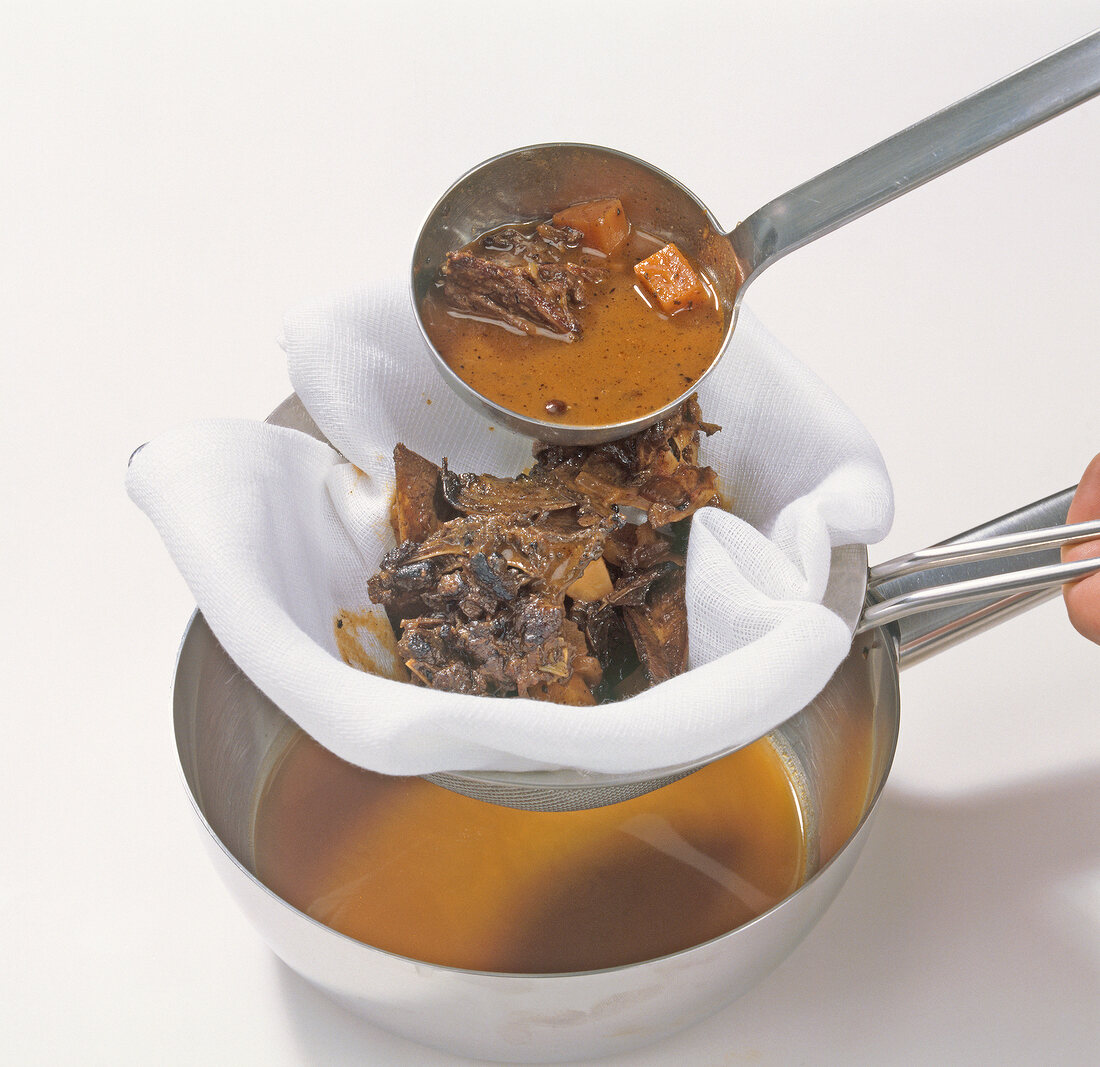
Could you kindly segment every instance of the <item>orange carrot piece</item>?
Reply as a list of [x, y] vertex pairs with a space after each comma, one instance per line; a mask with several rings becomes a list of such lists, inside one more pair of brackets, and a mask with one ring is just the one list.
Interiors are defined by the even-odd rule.
[[584, 233], [585, 245], [609, 256], [621, 245], [629, 233], [630, 224], [620, 200], [616, 198], [608, 198], [573, 205], [558, 212], [553, 217], [554, 225], [571, 227]]
[[670, 243], [635, 265], [634, 272], [645, 287], [655, 298], [664, 312], [670, 314], [689, 309], [696, 304], [709, 302], [709, 295], [700, 276], [674, 243]]

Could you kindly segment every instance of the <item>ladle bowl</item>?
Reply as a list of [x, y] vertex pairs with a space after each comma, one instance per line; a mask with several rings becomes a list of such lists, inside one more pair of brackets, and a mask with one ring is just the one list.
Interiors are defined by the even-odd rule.
[[722, 349], [729, 343], [736, 319], [736, 304], [742, 279], [730, 240], [702, 202], [670, 175], [631, 155], [594, 145], [557, 143], [525, 147], [486, 160], [457, 181], [429, 214], [413, 252], [412, 290], [417, 322], [441, 375], [460, 396], [491, 419], [540, 440], [564, 444], [598, 444], [637, 432], [673, 410], [697, 389], [706, 374], [660, 409], [627, 421], [604, 425], [568, 425], [513, 412], [471, 387], [449, 366], [433, 343], [420, 312], [422, 300], [437, 277], [445, 255], [504, 222], [544, 219], [563, 206], [613, 195], [619, 198], [632, 225], [666, 241], [673, 240], [709, 276], [724, 312], [725, 328]]
[[[495, 421], [540, 440], [563, 444], [597, 444], [638, 431], [674, 410], [691, 394], [728, 349], [736, 327], [738, 307], [749, 284], [781, 257], [1080, 103], [1100, 93], [1100, 34], [1099, 30], [948, 107], [774, 199], [726, 233], [705, 205], [674, 177], [634, 156], [593, 145], [561, 143], [535, 145], [500, 154], [473, 168], [451, 186], [428, 215], [413, 251], [411, 289], [417, 323], [444, 379], [461, 397]], [[446, 255], [503, 223], [543, 220], [567, 205], [611, 196], [620, 198], [631, 224], [665, 241], [673, 241], [710, 279], [725, 314], [725, 336], [707, 372], [663, 406], [629, 421], [605, 425], [571, 425], [512, 412], [471, 387], [445, 361], [425, 328], [420, 306]]]

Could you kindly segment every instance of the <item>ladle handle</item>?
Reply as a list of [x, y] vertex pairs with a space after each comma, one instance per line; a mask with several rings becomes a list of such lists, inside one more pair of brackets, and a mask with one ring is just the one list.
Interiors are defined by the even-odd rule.
[[[909, 666], [943, 649], [981, 632], [1058, 594], [1061, 587], [1055, 586], [1028, 592], [1011, 594], [990, 599], [943, 606], [905, 617], [896, 622], [899, 632], [899, 662], [902, 667]], [[1061, 555], [1057, 548], [1047, 548], [1030, 553], [976, 560], [949, 568], [928, 568], [877, 584], [872, 594], [875, 600], [882, 600], [944, 585], [960, 578], [980, 578], [1028, 568], [1058, 564]], [[1076, 487], [1072, 487], [942, 542], [944, 546], [1064, 524]]]
[[1100, 92], [1100, 31], [1096, 31], [905, 129], [771, 201], [739, 224], [730, 235], [744, 278], [741, 291], [756, 274], [781, 257], [992, 148], [1081, 103]]

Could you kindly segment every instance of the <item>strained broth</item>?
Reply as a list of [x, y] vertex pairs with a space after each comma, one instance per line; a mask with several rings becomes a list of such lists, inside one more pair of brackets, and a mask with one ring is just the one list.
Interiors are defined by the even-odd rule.
[[741, 925], [790, 895], [805, 878], [805, 850], [799, 802], [783, 762], [768, 740], [760, 741], [660, 790], [611, 807], [566, 813], [523, 812], [469, 799], [417, 778], [390, 778], [346, 764], [303, 734], [294, 740], [272, 774], [258, 807], [255, 838], [257, 875], [293, 906], [352, 938], [406, 957], [466, 969], [527, 973], [589, 970], [628, 964], [685, 949]]

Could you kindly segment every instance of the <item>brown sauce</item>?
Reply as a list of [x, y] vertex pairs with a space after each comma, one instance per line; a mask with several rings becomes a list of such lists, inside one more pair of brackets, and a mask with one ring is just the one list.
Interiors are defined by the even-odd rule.
[[740, 926], [791, 894], [805, 878], [805, 848], [800, 808], [784, 763], [768, 741], [759, 741], [663, 789], [614, 806], [579, 812], [531, 814], [469, 799], [419, 779], [382, 776], [348, 765], [302, 734], [294, 739], [271, 775], [259, 803], [255, 829], [256, 873], [272, 890], [300, 910], [348, 936], [405, 957], [459, 968], [517, 973], [571, 972], [625, 965], [691, 947]]
[[661, 409], [690, 390], [714, 360], [724, 337], [725, 316], [712, 287], [706, 282], [710, 300], [666, 316], [637, 283], [633, 265], [656, 251], [663, 242], [634, 228], [621, 247], [608, 257], [582, 248], [564, 252], [582, 265], [606, 268], [609, 277], [598, 283], [583, 310], [584, 333], [578, 338], [539, 331], [532, 335], [496, 322], [453, 311], [430, 289], [421, 306], [425, 327], [448, 366], [479, 393], [507, 409], [529, 417], [572, 425], [606, 425], [628, 421]]

